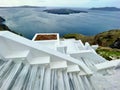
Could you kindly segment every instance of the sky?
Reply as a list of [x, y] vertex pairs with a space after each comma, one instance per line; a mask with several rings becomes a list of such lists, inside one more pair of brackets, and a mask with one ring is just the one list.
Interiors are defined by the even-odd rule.
[[38, 6], [56, 6], [61, 7], [59, 6], [64, 7], [120, 7], [120, 0], [0, 0], [0, 6], [21, 6], [25, 5]]

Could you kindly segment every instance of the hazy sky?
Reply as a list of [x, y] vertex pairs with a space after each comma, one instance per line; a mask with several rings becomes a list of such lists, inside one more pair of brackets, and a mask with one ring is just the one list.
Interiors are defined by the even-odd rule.
[[0, 6], [15, 6], [26, 5], [41, 6], [57, 6], [72, 7], [102, 7], [106, 6], [111, 7], [111, 6], [120, 7], [120, 0], [0, 0]]

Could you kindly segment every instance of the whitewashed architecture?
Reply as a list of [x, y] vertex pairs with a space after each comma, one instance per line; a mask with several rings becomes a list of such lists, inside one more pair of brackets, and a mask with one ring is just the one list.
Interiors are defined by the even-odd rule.
[[[115, 75], [119, 75], [119, 73], [116, 74], [116, 70], [119, 70], [119, 60], [111, 61], [113, 62], [107, 61], [102, 57], [97, 54], [94, 49], [95, 49], [99, 46], [95, 45], [96, 46], [90, 46], [89, 43], [83, 44], [80, 40], [68, 39], [59, 39], [59, 34], [57, 33], [42, 33], [36, 34], [32, 40], [29, 40], [25, 38], [7, 31], [1, 31], [0, 34], [0, 90], [119, 90], [120, 86], [119, 82], [115, 87], [114, 82], [110, 83], [110, 79], [112, 76], [114, 80], [115, 78], [114, 74]], [[43, 39], [45, 40], [40, 39], [41, 37], [42, 36], [36, 37], [39, 35], [47, 36], [51, 35], [47, 40]], [[112, 78], [111, 81], [112, 82]]]

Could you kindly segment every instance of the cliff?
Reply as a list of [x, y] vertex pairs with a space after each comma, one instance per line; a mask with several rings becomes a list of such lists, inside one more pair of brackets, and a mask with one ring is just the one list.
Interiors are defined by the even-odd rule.
[[23, 35], [12, 30], [6, 25], [2, 22], [5, 22], [6, 20], [0, 16], [0, 31], [9, 31], [19, 35], [23, 36]]
[[8, 26], [6, 26], [3, 22], [7, 21], [6, 20], [0, 16], [0, 31], [3, 30], [7, 30], [11, 31]]
[[117, 39], [118, 38], [120, 37], [120, 29], [114, 29], [116, 30], [111, 30], [97, 34], [94, 38], [94, 43], [96, 44], [100, 44], [98, 45], [108, 47], [111, 46]]
[[113, 45], [113, 42], [114, 44], [118, 37], [119, 39], [120, 37], [120, 29], [113, 29], [115, 30], [111, 30], [100, 33], [94, 36], [87, 36], [80, 34], [67, 34], [62, 37], [67, 38], [74, 38], [78, 40], [80, 39], [84, 42], [89, 42], [91, 44], [98, 44], [99, 46], [108, 47], [112, 45]]

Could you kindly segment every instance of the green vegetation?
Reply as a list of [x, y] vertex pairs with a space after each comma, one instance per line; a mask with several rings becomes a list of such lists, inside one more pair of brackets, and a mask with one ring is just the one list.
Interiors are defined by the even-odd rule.
[[115, 30], [111, 30], [104, 32], [100, 33], [94, 36], [87, 36], [80, 34], [75, 34], [77, 33], [73, 34], [66, 34], [62, 37], [65, 38], [75, 38], [76, 40], [80, 40], [79, 39], [83, 41], [84, 42], [89, 42], [91, 44], [98, 44], [99, 46], [108, 47], [114, 43], [116, 39], [117, 41], [117, 38], [120, 38], [120, 29], [113, 29]]
[[100, 47], [95, 51], [106, 59], [109, 60], [120, 59], [120, 49], [113, 49], [106, 47]]
[[80, 34], [75, 33], [73, 34], [66, 34], [62, 37], [67, 39], [70, 38], [75, 38], [77, 40], [82, 40], [83, 43], [88, 42], [91, 44], [93, 44], [94, 36], [87, 36]]
[[99, 54], [108, 60], [116, 59], [120, 59], [120, 49], [117, 49], [113, 48], [115, 49], [109, 48], [109, 46], [114, 45], [116, 40], [119, 38], [120, 38], [120, 29], [113, 29], [115, 30], [111, 30], [104, 32], [100, 33], [94, 36], [87, 36], [80, 34], [67, 34], [62, 37], [67, 38], [75, 38], [76, 40], [80, 40], [78, 39], [82, 40], [83, 43], [88, 42], [92, 45], [94, 44], [98, 44], [100, 47], [96, 50], [98, 54]]
[[104, 32], [101, 33], [96, 35], [94, 38], [95, 43], [100, 45], [101, 46], [108, 47], [114, 43], [116, 39], [117, 41], [117, 38], [120, 38], [120, 29], [115, 29], [113, 30], [112, 30]]
[[75, 38], [77, 40], [85, 38], [85, 36], [84, 35], [75, 33], [76, 34], [65, 34], [63, 37], [67, 39], [68, 38]]

